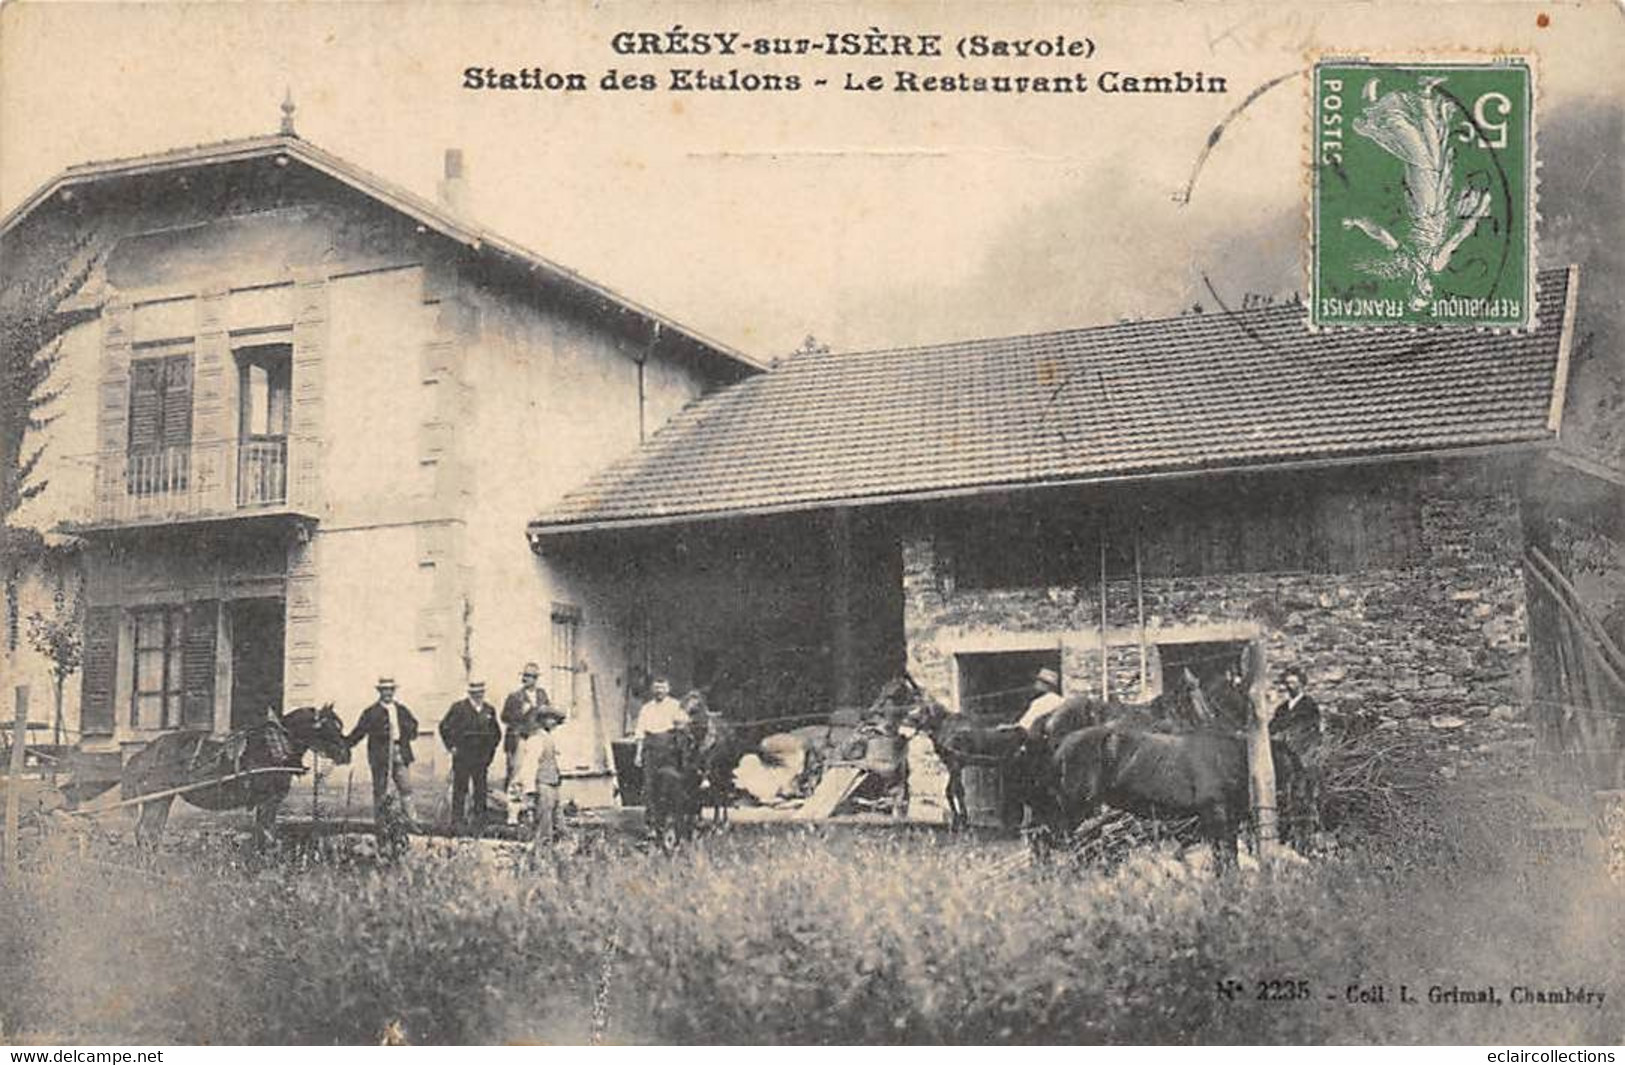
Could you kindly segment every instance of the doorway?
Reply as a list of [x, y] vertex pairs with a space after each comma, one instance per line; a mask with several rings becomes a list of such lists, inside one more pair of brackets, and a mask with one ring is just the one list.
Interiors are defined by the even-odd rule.
[[1012, 723], [1018, 720], [1036, 695], [1033, 684], [1036, 673], [1045, 668], [1060, 672], [1060, 653], [1058, 649], [989, 653], [961, 653], [955, 656], [958, 670], [958, 698], [961, 711], [993, 723]]
[[232, 681], [231, 686], [230, 721], [234, 729], [262, 720], [269, 706], [279, 713], [283, 712], [284, 684], [284, 599], [238, 599], [230, 603]]

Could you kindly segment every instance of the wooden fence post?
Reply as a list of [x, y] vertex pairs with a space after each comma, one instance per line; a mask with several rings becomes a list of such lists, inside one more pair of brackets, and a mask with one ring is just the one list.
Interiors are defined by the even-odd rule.
[[1251, 685], [1249, 695], [1250, 715], [1247, 743], [1252, 810], [1258, 839], [1258, 856], [1261, 862], [1271, 858], [1278, 837], [1277, 823], [1276, 782], [1269, 732], [1270, 710], [1268, 702], [1268, 674], [1264, 637], [1258, 636], [1253, 639], [1249, 648]]
[[5, 802], [5, 866], [8, 878], [15, 880], [19, 871], [20, 795], [22, 787], [22, 774], [24, 769], [28, 714], [28, 686], [20, 685], [15, 688], [16, 711]]

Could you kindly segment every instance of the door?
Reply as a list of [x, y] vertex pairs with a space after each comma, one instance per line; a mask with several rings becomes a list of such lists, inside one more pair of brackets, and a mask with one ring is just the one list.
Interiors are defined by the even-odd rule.
[[246, 599], [230, 603], [232, 646], [231, 725], [234, 729], [263, 719], [268, 706], [283, 712], [284, 674], [284, 599]]

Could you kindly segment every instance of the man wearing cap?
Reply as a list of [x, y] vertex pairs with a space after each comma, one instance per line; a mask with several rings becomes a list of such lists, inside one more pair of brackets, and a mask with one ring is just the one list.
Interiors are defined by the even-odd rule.
[[364, 709], [354, 728], [345, 739], [352, 748], [364, 737], [368, 740], [367, 753], [373, 788], [375, 820], [381, 824], [387, 815], [392, 787], [399, 804], [401, 814], [408, 823], [414, 820], [407, 770], [414, 760], [411, 744], [418, 736], [418, 722], [408, 707], [395, 701], [396, 684], [392, 677], [380, 676], [376, 684], [377, 700]]
[[515, 725], [528, 717], [533, 717], [538, 708], [550, 705], [548, 694], [538, 683], [540, 672], [537, 663], [528, 661], [523, 668], [521, 687], [505, 697], [501, 717], [501, 722], [505, 730], [503, 745], [505, 756], [504, 789], [512, 787], [516, 770], [519, 735], [515, 730]]
[[477, 823], [483, 823], [487, 811], [488, 791], [488, 768], [502, 739], [502, 731], [495, 708], [484, 700], [485, 685], [483, 681], [470, 680], [467, 697], [452, 704], [442, 719], [439, 730], [443, 742], [452, 755], [452, 817], [454, 825], [463, 825], [467, 819], [468, 795], [471, 786], [474, 793], [473, 814]]
[[1059, 693], [1060, 679], [1056, 671], [1048, 668], [1039, 669], [1035, 677], [1033, 687], [1037, 694], [1017, 723], [1018, 727], [1032, 735], [1048, 715], [1061, 705], [1064, 700]]

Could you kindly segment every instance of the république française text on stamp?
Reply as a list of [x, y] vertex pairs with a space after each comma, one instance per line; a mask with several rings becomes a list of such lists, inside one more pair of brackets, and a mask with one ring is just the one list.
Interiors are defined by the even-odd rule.
[[1323, 60], [1315, 65], [1313, 87], [1311, 326], [1429, 326], [1523, 328], [1533, 324], [1534, 192], [1533, 72], [1526, 61], [1508, 58], [1487, 62], [1386, 64], [1364, 60]]

